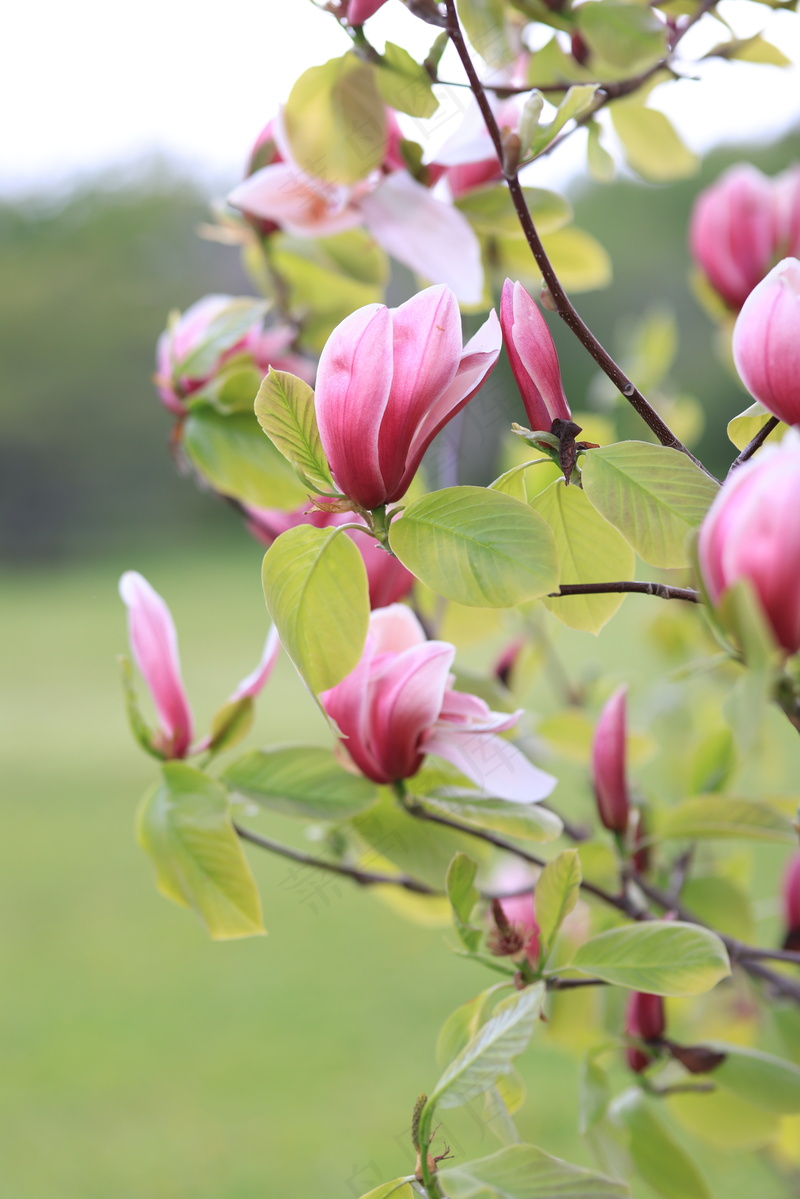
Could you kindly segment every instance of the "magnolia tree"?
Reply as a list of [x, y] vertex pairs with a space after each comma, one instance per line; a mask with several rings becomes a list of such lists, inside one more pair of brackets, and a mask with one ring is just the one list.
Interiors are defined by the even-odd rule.
[[[369, 20], [384, 0], [330, 0], [327, 18], [350, 36], [351, 49], [302, 75], [262, 133], [215, 236], [238, 244], [264, 299], [208, 296], [171, 320], [158, 345], [156, 385], [174, 420], [174, 454], [232, 506], [264, 545], [263, 586], [271, 626], [262, 660], [198, 736], [181, 679], [175, 630], [166, 604], [138, 573], [122, 577], [133, 656], [158, 711], [155, 730], [141, 717], [125, 664], [132, 729], [161, 772], [138, 812], [139, 841], [155, 862], [159, 890], [200, 917], [214, 939], [263, 932], [259, 895], [241, 843], [406, 900], [409, 917], [447, 915], [453, 949], [485, 969], [487, 986], [445, 1019], [439, 1065], [407, 1102], [416, 1167], [368, 1192], [371, 1199], [621, 1198], [644, 1182], [667, 1199], [709, 1196], [685, 1132], [722, 1146], [768, 1146], [775, 1172], [792, 1169], [800, 1129], [800, 879], [790, 741], [800, 724], [800, 436], [800, 357], [800, 168], [772, 179], [739, 165], [697, 198], [689, 233], [701, 294], [754, 401], [726, 430], [737, 454], [725, 479], [717, 479], [677, 436], [678, 404], [649, 401], [584, 323], [568, 294], [604, 282], [606, 253], [588, 234], [572, 227], [565, 198], [535, 186], [537, 161], [569, 138], [585, 138], [589, 173], [601, 181], [612, 175], [611, 135], [633, 171], [654, 182], [691, 174], [697, 162], [649, 99], [654, 88], [693, 73], [690, 30], [717, 21], [716, 57], [783, 65], [783, 54], [761, 37], [739, 38], [708, 0], [626, 3], [615, 0], [405, 0], [415, 17], [433, 27], [430, 53], [420, 64], [400, 45], [372, 46]], [[654, 716], [668, 702], [682, 716], [652, 749], [661, 765], [644, 788], [626, 757], [629, 681], [620, 667], [570, 683], [553, 667], [552, 622], [598, 634], [632, 592], [647, 596], [654, 617], [629, 618], [628, 636], [660, 636], [663, 669], [635, 688], [637, 710]], [[514, 1062], [557, 1024], [582, 1058], [578, 1126], [597, 1162], [593, 1171], [521, 1142], [513, 1119], [525, 1096]], [[451, 423], [479, 393], [504, 352], [519, 392], [505, 471], [488, 486], [459, 486]], [[249, 730], [254, 704], [280, 652], [288, 656], [330, 727], [334, 748], [273, 745], [228, 757]], [[581, 438], [543, 309], [563, 320], [619, 394], [598, 442]], [[502, 622], [508, 647], [487, 677], [457, 674], [455, 646], [441, 635], [452, 612], [471, 608], [492, 637]], [[475, 1161], [450, 1156], [435, 1128], [444, 1110], [481, 1105], [498, 1147]], [[314, 824], [315, 852], [280, 843], [246, 826], [255, 804]], [[763, 842], [784, 848], [785, 864], [754, 911], [751, 863]], [[449, 103], [462, 122], [433, 153], [414, 136]], [[390, 257], [413, 273], [419, 289], [395, 309], [384, 305]], [[445, 427], [448, 477], [432, 478], [426, 452]], [[641, 420], [636, 439], [615, 440], [613, 423], [630, 405]], [[552, 717], [537, 728], [536, 707], [546, 693]], [[475, 330], [464, 344], [462, 310]]]

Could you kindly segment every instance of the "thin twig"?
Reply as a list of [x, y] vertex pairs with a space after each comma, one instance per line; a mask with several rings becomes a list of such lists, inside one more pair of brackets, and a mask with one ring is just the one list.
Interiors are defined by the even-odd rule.
[[545, 980], [547, 990], [568, 990], [594, 986], [600, 986], [609, 985], [606, 980], [595, 978], [571, 979], [565, 979], [557, 977], [549, 977]]
[[586, 595], [612, 593], [630, 593], [650, 595], [669, 600], [680, 600], [693, 603], [701, 603], [700, 593], [692, 589], [674, 587], [656, 582], [621, 581], [599, 583], [562, 585], [557, 592], [549, 593], [547, 598], [558, 598], [574, 595]]
[[758, 432], [745, 447], [732, 463], [728, 473], [728, 478], [733, 471], [751, 458], [761, 446], [770, 434], [780, 423], [779, 418], [772, 416], [765, 423]]

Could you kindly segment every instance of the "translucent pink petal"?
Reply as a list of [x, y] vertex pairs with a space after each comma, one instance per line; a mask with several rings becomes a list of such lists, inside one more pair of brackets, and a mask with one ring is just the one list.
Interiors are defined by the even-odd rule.
[[276, 222], [288, 232], [300, 237], [324, 237], [356, 227], [361, 223], [360, 212], [350, 204], [350, 194], [347, 189], [330, 187], [301, 174], [292, 164], [282, 162], [264, 167], [248, 177], [229, 194], [227, 203], [252, 217]]
[[409, 607], [399, 604], [393, 604], [387, 607], [373, 611], [370, 617], [370, 636], [373, 642], [375, 655], [389, 653], [400, 653], [410, 648], [422, 645], [426, 642], [426, 635], [419, 621]]
[[321, 440], [334, 477], [344, 494], [370, 510], [385, 502], [387, 497], [379, 460], [379, 431], [388, 400], [392, 379], [392, 317], [384, 305], [372, 304], [355, 311], [335, 328], [323, 349], [318, 368], [315, 406]]
[[380, 431], [379, 441], [381, 471], [389, 493], [395, 488], [403, 474], [408, 450], [420, 423], [441, 394], [450, 385], [458, 370], [462, 353], [462, 338], [460, 312], [453, 292], [442, 284], [423, 290], [392, 312], [394, 365], [391, 389]]
[[135, 661], [150, 691], [158, 713], [164, 740], [161, 747], [169, 758], [185, 757], [192, 735], [192, 718], [181, 676], [176, 631], [169, 609], [163, 599], [138, 572], [128, 571], [120, 578], [119, 593], [128, 609], [129, 640]]
[[534, 766], [511, 742], [490, 733], [461, 730], [453, 726], [446, 728], [439, 726], [423, 743], [424, 752], [440, 756], [455, 766], [490, 796], [520, 803], [533, 803], [546, 798], [553, 790], [557, 781], [554, 777]]
[[255, 670], [242, 680], [230, 697], [229, 702], [233, 702], [247, 697], [254, 698], [258, 695], [270, 676], [278, 657], [281, 646], [276, 627], [272, 626], [268, 634], [261, 660]]
[[479, 242], [470, 224], [458, 209], [438, 199], [406, 172], [397, 171], [386, 175], [374, 191], [360, 200], [359, 206], [367, 227], [379, 245], [397, 260], [425, 279], [450, 286], [460, 303], [479, 304], [483, 294], [483, 271]]
[[423, 735], [435, 721], [440, 711], [455, 650], [451, 644], [433, 641], [414, 646], [398, 654], [388, 655], [376, 685], [371, 718], [371, 747], [388, 779], [408, 778], [415, 773], [422, 761], [420, 742]]
[[522, 708], [513, 713], [501, 713], [490, 710], [485, 702], [477, 696], [448, 689], [442, 708], [439, 721], [463, 727], [468, 726], [471, 731], [499, 732], [508, 730], [517, 724], [522, 714]]

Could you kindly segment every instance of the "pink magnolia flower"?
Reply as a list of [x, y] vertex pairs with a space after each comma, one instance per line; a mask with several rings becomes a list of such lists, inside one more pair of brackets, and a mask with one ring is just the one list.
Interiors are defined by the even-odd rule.
[[501, 345], [499, 325], [494, 311], [469, 343], [462, 348], [461, 322], [456, 298], [447, 286], [439, 285], [422, 291], [397, 309], [373, 303], [354, 312], [333, 331], [322, 352], [318, 369], [315, 403], [320, 436], [335, 481], [343, 493], [367, 510], [399, 500], [405, 494], [431, 441], [441, 429], [470, 400], [494, 367]]
[[[645, 1041], [657, 1041], [662, 1038], [666, 1029], [666, 1021], [664, 1003], [661, 996], [639, 992], [632, 992], [629, 997], [627, 1008], [625, 1030], [627, 1035]], [[636, 1047], [629, 1047], [626, 1052], [629, 1067], [636, 1073], [640, 1073], [652, 1062], [652, 1057], [643, 1050]]]
[[740, 579], [748, 580], [777, 643], [790, 655], [800, 650], [800, 435], [792, 429], [779, 445], [762, 449], [755, 458], [738, 468], [720, 490], [704, 519], [699, 533], [698, 555], [701, 574], [711, 603], [717, 605], [729, 587]]
[[[371, 608], [382, 608], [401, 600], [409, 593], [415, 581], [414, 577], [400, 561], [385, 551], [371, 536], [360, 535], [354, 530], [348, 530], [346, 535], [354, 541], [363, 558], [367, 574]], [[320, 529], [348, 523], [367, 524], [357, 513], [332, 513], [319, 510], [308, 510], [308, 504], [289, 512], [278, 509], [268, 509], [246, 506], [247, 526], [252, 534], [268, 547], [282, 532], [302, 524], [309, 524]]]
[[790, 858], [783, 881], [783, 903], [786, 933], [783, 948], [800, 952], [800, 853], [796, 853]]
[[[470, 100], [459, 127], [433, 155], [435, 167], [444, 168], [444, 178], [452, 198], [458, 199], [476, 189], [502, 179], [502, 167], [487, 129], [480, 109], [474, 99]], [[492, 98], [490, 102], [501, 131], [517, 132], [520, 123], [521, 108], [519, 100], [509, 99], [500, 102]], [[500, 86], [505, 81], [514, 86], [516, 81], [523, 82], [518, 73], [513, 72], [506, 78], [492, 76]]]
[[427, 641], [423, 629], [411, 611], [401, 604], [372, 612], [365, 649], [360, 663], [339, 685], [321, 694], [321, 703], [342, 734], [344, 747], [356, 767], [371, 780], [384, 785], [414, 776], [429, 753], [445, 759], [492, 796], [522, 803], [534, 803], [550, 794], [557, 780], [535, 767], [517, 748], [496, 734], [514, 726], [522, 713], [507, 714], [491, 712], [484, 701], [473, 695], [454, 691], [450, 670], [456, 649], [443, 641]]
[[452, 205], [436, 197], [404, 169], [397, 150], [398, 136], [393, 118], [389, 120], [389, 136], [383, 168], [352, 185], [333, 184], [306, 173], [293, 159], [279, 116], [270, 131], [278, 149], [277, 158], [245, 179], [228, 197], [229, 203], [255, 221], [272, 221], [291, 235], [303, 238], [326, 237], [364, 225], [377, 243], [392, 256], [425, 279], [448, 284], [463, 303], [480, 303], [483, 293], [483, 272], [479, 242], [467, 219]]
[[787, 424], [800, 425], [800, 261], [796, 258], [785, 258], [755, 287], [745, 302], [735, 324], [733, 336], [733, 351], [736, 367], [749, 392], [772, 413]]
[[504, 342], [514, 376], [521, 395], [531, 429], [548, 432], [555, 419], [571, 420], [571, 414], [563, 386], [558, 358], [551, 334], [538, 306], [521, 283], [506, 279], [502, 291], [500, 317]]
[[361, 25], [383, 6], [386, 0], [349, 0], [347, 11], [347, 17], [348, 23], [352, 26]]
[[[193, 721], [181, 674], [176, 631], [171, 614], [164, 600], [139, 572], [129, 571], [122, 575], [119, 586], [120, 595], [128, 610], [129, 641], [135, 661], [151, 693], [158, 715], [160, 727], [153, 739], [152, 748], [166, 759], [178, 759], [203, 750], [208, 744], [208, 739], [191, 748]], [[280, 647], [276, 629], [272, 628], [268, 635], [261, 660], [255, 670], [240, 682], [229, 698], [229, 703], [258, 695], [272, 672]]]
[[606, 828], [613, 832], [624, 833], [628, 825], [630, 804], [626, 772], [626, 704], [627, 688], [623, 686], [616, 690], [605, 704], [596, 726], [592, 746], [592, 776], [599, 815]]
[[[264, 329], [262, 309], [256, 300], [244, 300], [226, 295], [209, 295], [196, 302], [160, 335], [157, 345], [155, 384], [164, 405], [179, 416], [185, 412], [185, 399], [205, 386], [229, 360], [240, 355], [250, 355], [256, 367], [265, 374], [271, 364], [277, 369], [289, 370], [310, 381], [314, 377], [309, 361], [289, 350], [295, 333], [286, 326]], [[190, 360], [209, 345], [209, 353], [194, 368]], [[238, 309], [251, 322], [242, 332], [242, 321], [235, 319]]]

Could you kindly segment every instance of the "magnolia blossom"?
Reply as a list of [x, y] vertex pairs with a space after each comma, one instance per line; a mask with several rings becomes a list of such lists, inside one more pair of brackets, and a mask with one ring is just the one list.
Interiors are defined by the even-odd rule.
[[[290, 349], [295, 333], [288, 325], [264, 329], [262, 307], [256, 301], [225, 295], [209, 295], [196, 302], [161, 334], [157, 344], [155, 381], [159, 396], [167, 408], [179, 415], [185, 412], [185, 399], [205, 386], [232, 359], [241, 355], [249, 355], [255, 367], [265, 374], [270, 366], [291, 372], [311, 381], [313, 373], [310, 363]], [[229, 319], [248, 309], [251, 317], [249, 326], [242, 331], [240, 320]], [[207, 358], [194, 367], [190, 360], [207, 346], [213, 346]]]
[[729, 169], [710, 187], [700, 194], [695, 204], [690, 225], [690, 245], [692, 253], [713, 287], [731, 309], [739, 310], [751, 292], [781, 256], [800, 254], [800, 169], [795, 168], [771, 179], [749, 164], [740, 164]]
[[[130, 646], [136, 663], [150, 691], [157, 711], [160, 727], [153, 739], [153, 748], [166, 759], [179, 759], [208, 747], [208, 739], [192, 747], [193, 721], [181, 674], [176, 631], [169, 609], [163, 599], [140, 573], [129, 571], [122, 575], [119, 585], [120, 595], [127, 607]], [[280, 647], [276, 629], [272, 628], [268, 635], [261, 660], [255, 670], [241, 681], [228, 699], [229, 703], [257, 696], [272, 672]]]
[[[628, 1036], [645, 1041], [658, 1041], [663, 1037], [666, 1027], [664, 1003], [661, 996], [640, 992], [632, 992], [629, 997], [627, 1008], [625, 1030]], [[642, 1049], [632, 1046], [625, 1051], [630, 1069], [639, 1074], [652, 1062], [652, 1057]]]
[[371, 780], [384, 785], [414, 776], [420, 768], [426, 755], [433, 754], [451, 763], [489, 795], [521, 803], [534, 803], [550, 794], [557, 780], [537, 768], [512, 744], [496, 734], [514, 726], [522, 713], [495, 713], [477, 696], [452, 690], [454, 679], [450, 671], [456, 649], [443, 641], [427, 641], [422, 626], [410, 610], [402, 605], [393, 605], [371, 613], [369, 631], [361, 662], [343, 681], [320, 696], [322, 704], [344, 738], [343, 744], [354, 765]]
[[500, 317], [504, 342], [514, 376], [522, 397], [531, 430], [549, 431], [555, 419], [571, 420], [571, 413], [563, 386], [557, 352], [548, 327], [537, 305], [521, 283], [506, 279], [502, 291]]
[[253, 220], [273, 222], [294, 236], [312, 238], [326, 237], [364, 225], [378, 244], [392, 256], [425, 279], [448, 284], [463, 303], [479, 303], [483, 294], [483, 274], [479, 242], [467, 219], [454, 206], [438, 198], [407, 172], [397, 151], [400, 136], [393, 118], [389, 119], [387, 149], [382, 168], [352, 185], [334, 184], [307, 173], [294, 161], [280, 115], [268, 129], [277, 149], [272, 161], [246, 178], [228, 197], [229, 203]]
[[344, 494], [367, 510], [399, 500], [405, 494], [431, 441], [442, 427], [470, 400], [494, 367], [501, 345], [500, 327], [494, 312], [466, 346], [462, 347], [460, 314], [454, 293], [440, 284], [422, 291], [396, 310], [375, 303], [354, 311], [331, 334], [320, 357], [315, 398], [316, 414], [321, 440], [336, 484]]
[[626, 705], [627, 689], [624, 685], [615, 691], [604, 706], [596, 726], [592, 747], [592, 776], [599, 815], [606, 828], [620, 834], [626, 831], [628, 824], [630, 805], [626, 771]]
[[[478, 188], [503, 179], [502, 166], [476, 100], [471, 96], [458, 129], [432, 155], [435, 167], [444, 168], [444, 178], [450, 194], [457, 199]], [[489, 101], [501, 131], [516, 132], [519, 128], [521, 109], [519, 100], [513, 99], [498, 101], [492, 97]], [[511, 87], [517, 76], [513, 75], [507, 79], [499, 78], [497, 83], [508, 82]]]
[[743, 306], [735, 325], [733, 336], [733, 352], [737, 370], [750, 393], [778, 418], [791, 426], [800, 424], [800, 260], [786, 257], [752, 291]]
[[[394, 603], [408, 595], [415, 581], [414, 577], [400, 561], [382, 548], [372, 536], [362, 535], [355, 530], [347, 530], [346, 535], [350, 537], [359, 549], [366, 568], [371, 608], [382, 608]], [[308, 510], [308, 504], [292, 511], [245, 506], [248, 528], [255, 537], [268, 547], [282, 533], [298, 525], [307, 524], [322, 528], [354, 523], [366, 525], [364, 519], [356, 513], [332, 513], [316, 509]]]
[[383, 6], [386, 0], [349, 0], [347, 8], [347, 17], [348, 23], [352, 26], [361, 25]]
[[761, 449], [755, 458], [738, 468], [717, 495], [702, 523], [698, 543], [698, 555], [701, 574], [711, 603], [717, 605], [731, 585], [744, 578], [749, 582], [777, 644], [790, 655], [800, 650], [800, 433], [790, 430], [778, 446]]
[[786, 932], [784, 942], [784, 948], [791, 950], [800, 951], [800, 853], [796, 853], [790, 858], [783, 882], [783, 906]]
[[540, 929], [535, 914], [535, 895], [529, 873], [521, 863], [509, 861], [497, 873], [493, 881], [493, 889], [502, 894], [518, 890], [520, 894], [513, 894], [499, 901], [503, 914], [510, 925], [524, 937], [524, 952], [531, 965], [535, 967], [538, 963], [541, 947]]

